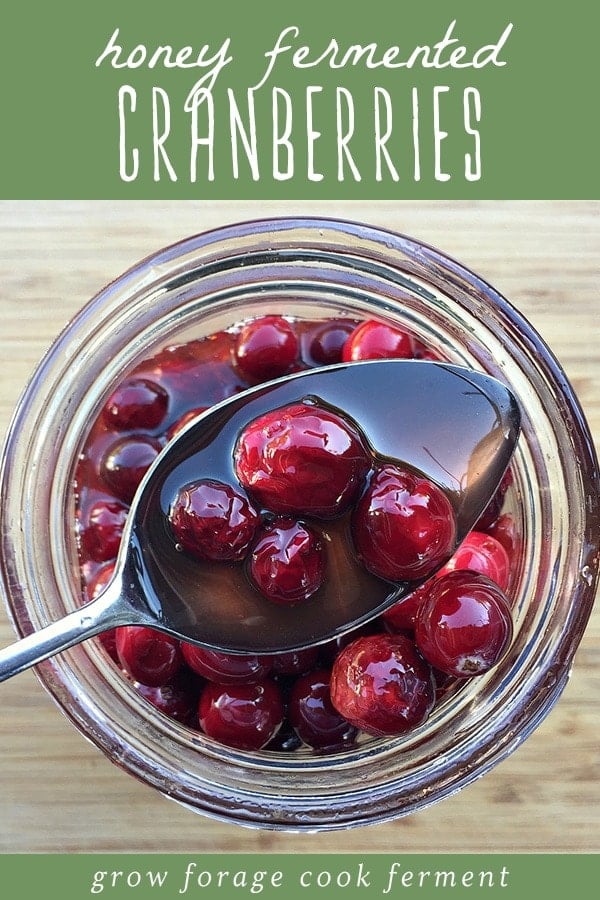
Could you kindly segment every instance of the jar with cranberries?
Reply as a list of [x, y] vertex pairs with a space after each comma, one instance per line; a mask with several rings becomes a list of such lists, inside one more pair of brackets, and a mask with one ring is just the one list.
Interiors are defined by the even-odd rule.
[[[195, 811], [258, 827], [299, 830], [339, 829], [402, 816], [453, 793], [506, 756], [547, 714], [559, 697], [591, 608], [598, 575], [598, 469], [590, 436], [576, 398], [542, 339], [505, 299], [466, 268], [414, 240], [356, 223], [310, 219], [283, 219], [244, 223], [197, 236], [156, 253], [98, 294], [62, 334], [35, 374], [16, 414], [4, 454], [3, 500], [7, 525], [2, 548], [3, 590], [19, 632], [27, 633], [96, 597], [110, 579], [129, 507], [140, 480], [166, 443], [200, 412], [252, 385], [307, 368], [381, 358], [441, 360], [485, 371], [510, 385], [523, 412], [523, 430], [511, 466], [475, 527], [455, 550], [453, 508], [446, 495], [417, 472], [374, 455], [358, 424], [310, 403], [274, 411], [238, 436], [231, 484], [201, 472], [172, 498], [165, 537], [202, 568], [242, 577], [271, 604], [301, 611], [337, 573], [335, 549], [344, 546], [368, 583], [414, 582], [414, 589], [377, 619], [327, 642], [284, 654], [227, 653], [174, 640], [152, 629], [126, 625], [39, 665], [38, 674], [78, 728], [127, 771]], [[393, 385], [380, 386], [389, 396], [393, 415]]]

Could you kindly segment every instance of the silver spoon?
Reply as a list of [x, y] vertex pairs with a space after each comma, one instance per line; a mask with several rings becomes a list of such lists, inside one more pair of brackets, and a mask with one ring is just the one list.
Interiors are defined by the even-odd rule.
[[220, 403], [199, 416], [165, 447], [141, 483], [130, 511], [113, 580], [95, 600], [0, 651], [0, 681], [105, 630], [122, 625], [150, 625], [179, 638], [227, 652], [250, 653], [283, 652], [326, 641], [370, 620], [415, 587], [415, 583], [392, 584], [370, 576], [354, 558], [349, 546], [343, 521], [328, 524], [328, 580], [312, 598], [292, 608], [264, 600], [246, 581], [243, 565], [201, 564], [178, 551], [168, 531], [167, 511], [179, 485], [201, 478], [233, 479], [233, 448], [240, 431], [259, 414], [289, 404], [308, 400], [336, 409], [359, 424], [378, 456], [403, 462], [438, 483], [450, 499], [456, 512], [457, 546], [474, 525], [497, 488], [514, 451], [520, 427], [520, 413], [513, 395], [504, 385], [487, 375], [450, 364], [408, 360], [380, 360], [338, 365], [304, 371], [257, 386]]

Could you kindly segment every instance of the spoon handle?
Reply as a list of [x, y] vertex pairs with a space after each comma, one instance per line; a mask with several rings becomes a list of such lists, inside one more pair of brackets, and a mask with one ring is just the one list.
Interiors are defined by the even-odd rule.
[[[49, 657], [69, 648], [82, 641], [125, 622], [121, 620], [120, 611], [125, 608], [125, 604], [118, 602], [123, 599], [108, 587], [98, 598], [37, 631], [0, 650], [0, 683]], [[130, 608], [126, 623], [131, 625], [135, 616]]]

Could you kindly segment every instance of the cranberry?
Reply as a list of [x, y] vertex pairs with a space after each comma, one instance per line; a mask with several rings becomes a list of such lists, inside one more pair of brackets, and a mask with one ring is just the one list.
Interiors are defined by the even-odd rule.
[[180, 671], [165, 683], [158, 686], [152, 686], [136, 683], [136, 688], [143, 697], [165, 715], [185, 725], [192, 727], [197, 727], [197, 711], [199, 692], [199, 684], [188, 672]]
[[441, 671], [459, 677], [464, 677], [482, 674], [497, 664], [506, 651], [512, 638], [513, 628], [510, 609], [503, 591], [486, 576], [466, 571], [451, 572], [436, 580], [418, 614], [415, 629], [415, 639], [420, 651], [430, 664]]
[[258, 684], [225, 685], [208, 682], [200, 694], [199, 709], [199, 718], [200, 726], [207, 735], [225, 745], [244, 750], [258, 750], [266, 746], [273, 738], [283, 723], [284, 715], [284, 708], [280, 690], [272, 680], [266, 679]]
[[271, 667], [270, 657], [251, 654], [230, 654], [182, 642], [181, 647], [185, 662], [194, 672], [213, 682], [224, 684], [247, 683], [262, 681], [269, 672]]
[[393, 631], [414, 631], [415, 623], [417, 614], [424, 600], [428, 594], [431, 580], [429, 580], [415, 590], [409, 593], [382, 613], [382, 618], [386, 626]]
[[260, 532], [251, 552], [248, 571], [252, 582], [259, 592], [272, 601], [284, 604], [289, 604], [308, 599], [320, 588], [324, 578], [325, 560], [323, 546], [319, 536], [311, 527], [295, 520], [286, 518], [279, 518], [263, 528]]
[[112, 578], [115, 570], [115, 562], [109, 562], [96, 571], [94, 575], [87, 584], [86, 592], [89, 599], [92, 600], [99, 596], [108, 584]]
[[497, 521], [503, 509], [505, 496], [508, 489], [511, 485], [513, 481], [512, 471], [507, 469], [496, 491], [483, 512], [474, 528], [479, 531], [487, 531], [492, 528]]
[[357, 728], [349, 723], [333, 706], [330, 693], [330, 669], [319, 669], [302, 676], [297, 679], [291, 691], [288, 710], [289, 720], [303, 742], [313, 748], [321, 750], [340, 750], [353, 743], [357, 733]]
[[496, 540], [503, 546], [510, 558], [516, 553], [519, 541], [516, 525], [513, 516], [507, 513], [503, 513], [499, 517], [489, 529], [488, 534]]
[[270, 655], [268, 658], [270, 662], [271, 670], [272, 674], [278, 676], [291, 676], [303, 674], [316, 666], [319, 656], [319, 647], [315, 646], [311, 646], [300, 650], [286, 652]]
[[352, 533], [358, 554], [366, 568], [374, 575], [392, 581], [409, 581], [427, 577], [450, 557], [455, 545], [455, 519], [452, 507], [446, 495], [432, 482], [418, 475], [386, 464], [376, 472], [355, 510], [352, 523]]
[[247, 377], [258, 380], [266, 380], [286, 374], [295, 362], [298, 354], [298, 343], [294, 330], [288, 321], [279, 316], [272, 315], [259, 318], [245, 324], [237, 336], [235, 347], [235, 358], [238, 366]]
[[106, 403], [103, 411], [104, 419], [109, 426], [115, 428], [123, 430], [132, 430], [141, 428], [154, 429], [161, 424], [166, 415], [169, 400], [168, 395], [162, 386], [151, 380], [137, 377], [128, 379], [118, 386]]
[[369, 454], [358, 431], [338, 415], [322, 408], [306, 404], [293, 404], [258, 417], [243, 430], [235, 450], [236, 472], [242, 484], [257, 501], [274, 513], [331, 518], [341, 514], [352, 502], [361, 488], [370, 465]]
[[319, 365], [329, 365], [341, 362], [343, 348], [348, 338], [356, 326], [351, 321], [333, 320], [322, 325], [315, 331], [310, 334], [310, 341], [308, 351], [312, 360]]
[[374, 736], [401, 734], [423, 723], [427, 718], [434, 704], [435, 690], [431, 669], [418, 653], [412, 641], [402, 635], [380, 634], [358, 638], [341, 652], [333, 666], [331, 678], [331, 698], [334, 706], [350, 723]]
[[510, 576], [510, 562], [507, 552], [500, 542], [490, 535], [476, 531], [471, 531], [467, 536], [448, 562], [443, 566], [438, 575], [444, 574], [450, 571], [467, 570], [485, 575], [497, 584], [502, 590], [506, 590]]
[[130, 504], [146, 472], [158, 455], [161, 449], [161, 445], [159, 441], [151, 437], [142, 435], [132, 435], [121, 439], [111, 445], [100, 463], [100, 473], [105, 483], [119, 499]]
[[197, 417], [208, 409], [206, 406], [202, 406], [189, 410], [180, 417], [167, 431], [167, 437], [169, 440], [178, 434], [187, 425]]
[[231, 486], [221, 482], [210, 480], [204, 480], [188, 484], [181, 488], [170, 509], [169, 516], [175, 540], [185, 551], [202, 560], [223, 561], [240, 561], [245, 556], [259, 523], [259, 516], [245, 496]]
[[403, 329], [373, 320], [368, 320], [357, 326], [349, 337], [344, 346], [342, 356], [343, 361], [348, 362], [370, 359], [391, 358], [410, 358], [414, 357], [415, 347], [414, 340], [411, 334]]
[[382, 630], [381, 624], [377, 618], [336, 637], [324, 643], [319, 646], [319, 654], [320, 664], [327, 668], [331, 668], [341, 650], [359, 637], [380, 633]]
[[146, 626], [119, 626], [116, 633], [116, 648], [121, 665], [134, 680], [149, 686], [159, 686], [170, 680], [181, 667], [183, 660], [178, 641], [173, 637]]
[[86, 514], [81, 524], [80, 539], [82, 548], [87, 554], [89, 558], [97, 562], [105, 562], [116, 558], [119, 550], [122, 535], [128, 513], [128, 506], [116, 501], [100, 500], [93, 504]]

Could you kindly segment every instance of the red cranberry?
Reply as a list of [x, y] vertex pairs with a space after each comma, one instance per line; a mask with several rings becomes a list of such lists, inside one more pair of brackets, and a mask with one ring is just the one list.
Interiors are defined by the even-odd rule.
[[100, 465], [100, 473], [104, 481], [116, 496], [125, 503], [131, 503], [136, 491], [146, 472], [158, 455], [161, 449], [161, 445], [156, 439], [141, 435], [133, 435], [121, 439], [110, 446]]
[[512, 638], [513, 628], [510, 609], [504, 593], [494, 582], [482, 575], [465, 571], [455, 571], [435, 580], [428, 597], [421, 607], [416, 621], [415, 639], [420, 651], [430, 664], [441, 671], [459, 677], [464, 677], [482, 674], [497, 664], [506, 651]]
[[92, 505], [83, 520], [80, 534], [81, 546], [89, 558], [97, 562], [104, 562], [116, 558], [119, 550], [122, 535], [128, 513], [128, 507], [118, 501], [101, 500]]
[[213, 682], [224, 684], [247, 683], [262, 681], [269, 672], [271, 667], [270, 657], [251, 654], [230, 654], [182, 642], [181, 647], [185, 662], [194, 672]]
[[180, 432], [190, 422], [208, 409], [208, 407], [202, 406], [188, 411], [181, 416], [167, 431], [167, 438], [170, 440]]
[[331, 668], [337, 657], [341, 651], [343, 649], [359, 637], [381, 633], [382, 629], [380, 620], [375, 619], [336, 637], [318, 646], [320, 665], [326, 668]]
[[89, 600], [95, 599], [106, 587], [112, 578], [115, 570], [115, 562], [109, 562], [96, 571], [94, 575], [87, 584], [86, 591]]
[[431, 584], [431, 580], [427, 580], [424, 584], [408, 594], [382, 613], [382, 618], [385, 624], [390, 630], [397, 631], [414, 631], [416, 617], [421, 606], [428, 593]]
[[510, 576], [510, 562], [507, 552], [500, 542], [490, 535], [476, 531], [471, 531], [450, 559], [439, 572], [439, 576], [451, 571], [466, 570], [485, 575], [497, 584], [502, 590], [506, 590]]
[[136, 683], [136, 688], [143, 697], [161, 712], [174, 720], [191, 727], [197, 727], [197, 709], [200, 686], [198, 682], [185, 671], [181, 671], [168, 681], [158, 686], [152, 686]]
[[282, 317], [272, 315], [259, 318], [245, 324], [237, 336], [235, 347], [235, 356], [237, 364], [244, 374], [252, 379], [266, 380], [286, 374], [295, 362], [298, 354], [298, 342], [292, 325]]
[[503, 513], [490, 528], [488, 532], [490, 536], [502, 544], [510, 559], [514, 556], [518, 549], [519, 543], [519, 539], [515, 522], [513, 516], [508, 513]]
[[201, 729], [210, 737], [227, 746], [244, 750], [258, 750], [266, 746], [273, 738], [281, 726], [284, 718], [284, 708], [280, 690], [272, 680], [266, 679], [258, 684], [249, 684], [225, 685], [207, 682], [201, 693], [199, 705], [199, 720]]
[[175, 540], [185, 551], [202, 560], [223, 561], [240, 561], [245, 556], [259, 523], [259, 516], [246, 497], [229, 485], [214, 480], [204, 480], [185, 485], [179, 492], [172, 505], [169, 515]]
[[487, 531], [491, 529], [498, 520], [503, 508], [506, 493], [513, 481], [512, 471], [507, 469], [496, 491], [483, 512], [474, 528], [479, 531]]
[[410, 333], [400, 328], [372, 320], [368, 320], [357, 326], [344, 345], [342, 356], [344, 362], [349, 362], [369, 359], [392, 358], [413, 358], [415, 350], [414, 339]]
[[452, 507], [446, 495], [432, 482], [420, 476], [392, 465], [385, 465], [374, 474], [369, 486], [357, 505], [352, 522], [352, 533], [358, 554], [366, 568], [374, 575], [392, 581], [409, 581], [427, 577], [450, 557], [455, 545], [455, 519]]
[[316, 667], [319, 656], [319, 647], [315, 646], [311, 646], [297, 651], [284, 652], [268, 656], [272, 674], [276, 676], [291, 676], [303, 674]]
[[162, 386], [146, 378], [134, 377], [123, 382], [112, 394], [105, 405], [103, 412], [106, 423], [111, 427], [123, 430], [132, 430], [142, 428], [152, 429], [158, 427], [165, 417], [168, 406], [168, 395]]
[[251, 580], [257, 590], [270, 600], [278, 603], [289, 604], [308, 599], [320, 588], [323, 581], [325, 568], [325, 557], [322, 543], [317, 533], [309, 526], [292, 519], [281, 518], [262, 528], [251, 552], [248, 571]]
[[356, 326], [351, 321], [333, 320], [322, 325], [310, 334], [310, 341], [308, 351], [312, 360], [319, 365], [329, 365], [341, 362], [343, 348], [348, 338]]
[[116, 639], [117, 653], [122, 666], [132, 679], [148, 686], [159, 686], [170, 680], [181, 667], [183, 660], [178, 641], [174, 637], [145, 626], [121, 626], [117, 628]]
[[305, 404], [293, 404], [258, 417], [243, 430], [235, 450], [235, 460], [237, 475], [243, 485], [258, 502], [274, 513], [331, 518], [341, 514], [352, 502], [360, 489], [370, 465], [369, 454], [358, 431], [338, 415], [319, 407]]
[[401, 635], [380, 634], [358, 638], [341, 652], [333, 666], [331, 680], [331, 698], [334, 706], [350, 723], [374, 736], [401, 734], [423, 723], [427, 718], [434, 704], [435, 690], [431, 669], [418, 653], [412, 641]]
[[290, 722], [304, 743], [315, 749], [331, 751], [340, 750], [353, 743], [358, 731], [333, 706], [330, 693], [330, 669], [319, 669], [299, 677], [292, 688], [289, 700], [288, 715]]

